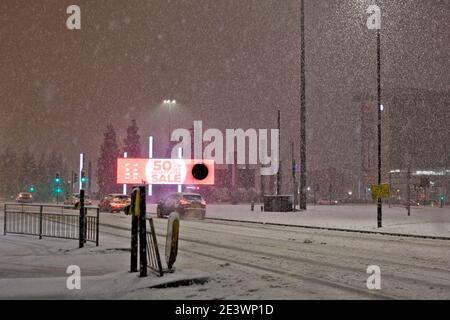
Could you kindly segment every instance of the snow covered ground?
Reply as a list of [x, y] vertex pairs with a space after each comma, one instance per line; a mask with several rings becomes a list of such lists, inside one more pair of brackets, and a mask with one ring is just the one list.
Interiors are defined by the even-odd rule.
[[[386, 236], [382, 235], [353, 233], [282, 226], [211, 220], [181, 222], [179, 252], [175, 273], [162, 279], [150, 274], [148, 278], [139, 278], [137, 274], [129, 274], [130, 218], [121, 214], [101, 213], [100, 246], [96, 247], [91, 243], [79, 250], [77, 240], [44, 239], [40, 240], [36, 237], [12, 235], [0, 236], [0, 299], [206, 299], [450, 299], [450, 241]], [[348, 222], [337, 226], [355, 226], [352, 215], [360, 216], [358, 208], [349, 213], [342, 207], [324, 207], [310, 208], [311, 212], [289, 214], [250, 212], [248, 206], [219, 206], [209, 205], [208, 216], [261, 219], [272, 219], [300, 223], [306, 217], [323, 219], [332, 212], [336, 214], [341, 212]], [[81, 268], [82, 282], [80, 291], [66, 289], [67, 271], [69, 265], [77, 265]], [[366, 288], [367, 269], [372, 264], [381, 268], [382, 289], [373, 291]], [[155, 285], [183, 279], [208, 279], [208, 281], [179, 287], [155, 288]], [[163, 254], [167, 219], [154, 219], [160, 250]], [[375, 207], [366, 208], [366, 215], [368, 228], [374, 220]], [[416, 217], [419, 209], [415, 209], [411, 218]], [[3, 216], [0, 211], [0, 231]]]
[[[411, 207], [411, 216], [407, 216], [407, 210], [403, 207], [395, 207], [389, 208], [387, 204], [383, 206], [383, 228], [377, 229], [377, 209], [375, 205], [349, 205], [327, 206], [317, 206], [309, 205], [307, 211], [286, 213], [261, 212], [260, 205], [255, 205], [255, 210], [251, 212], [249, 204], [245, 205], [220, 205], [208, 204], [206, 218], [212, 218], [269, 223], [323, 227], [373, 231], [391, 233], [422, 235], [445, 237], [450, 237], [450, 207], [439, 208], [425, 207]], [[155, 210], [151, 205], [149, 210]]]
[[[122, 299], [125, 295], [134, 294], [141, 290], [180, 281], [191, 281], [195, 283], [202, 283], [210, 278], [207, 273], [195, 269], [183, 268], [178, 272], [167, 274], [163, 277], [159, 277], [149, 271], [148, 277], [140, 278], [138, 273], [129, 273], [130, 252], [129, 247], [129, 232], [126, 232], [123, 237], [115, 237], [104, 233], [101, 237], [101, 245], [97, 247], [91, 243], [87, 243], [85, 247], [79, 250], [77, 240], [52, 239], [44, 238], [40, 241], [36, 236], [13, 235], [0, 236], [0, 299]], [[66, 283], [69, 275], [67, 268], [74, 265], [81, 269], [81, 290], [68, 290]], [[147, 299], [157, 299], [158, 290], [154, 289], [152, 294], [148, 295]]]

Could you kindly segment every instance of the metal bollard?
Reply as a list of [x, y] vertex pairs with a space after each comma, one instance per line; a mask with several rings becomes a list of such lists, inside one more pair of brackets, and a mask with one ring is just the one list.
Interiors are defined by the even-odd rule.
[[254, 201], [251, 201], [251, 211], [254, 211]]

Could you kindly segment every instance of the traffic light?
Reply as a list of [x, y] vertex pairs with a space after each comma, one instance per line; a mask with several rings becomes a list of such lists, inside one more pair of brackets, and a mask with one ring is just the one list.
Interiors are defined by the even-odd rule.
[[440, 208], [443, 208], [445, 200], [445, 196], [444, 195], [440, 195], [439, 200], [440, 198]]
[[61, 182], [60, 175], [59, 173], [56, 173], [55, 179], [55, 183], [58, 184]]
[[35, 186], [34, 185], [30, 185], [28, 189], [28, 190], [30, 193], [34, 193], [36, 190]]
[[57, 187], [55, 191], [56, 191], [57, 195], [58, 194], [62, 193], [62, 189], [59, 187]]
[[82, 171], [81, 172], [81, 183], [85, 183], [87, 179], [86, 179], [84, 170]]

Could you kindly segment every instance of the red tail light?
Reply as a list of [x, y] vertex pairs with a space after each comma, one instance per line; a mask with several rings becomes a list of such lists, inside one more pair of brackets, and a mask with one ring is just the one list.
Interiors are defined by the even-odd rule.
[[190, 203], [189, 201], [183, 198], [179, 200], [179, 204], [182, 205], [186, 205]]

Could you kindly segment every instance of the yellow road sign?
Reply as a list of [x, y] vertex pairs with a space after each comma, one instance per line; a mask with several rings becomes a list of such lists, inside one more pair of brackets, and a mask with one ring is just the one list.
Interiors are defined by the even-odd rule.
[[389, 184], [383, 184], [379, 185], [372, 185], [371, 188], [372, 198], [374, 199], [378, 199], [389, 198]]
[[134, 209], [135, 216], [139, 217], [140, 215], [140, 200], [141, 202], [140, 195], [141, 197], [140, 193], [140, 189], [138, 187], [136, 190], [135, 207], [135, 211]]

